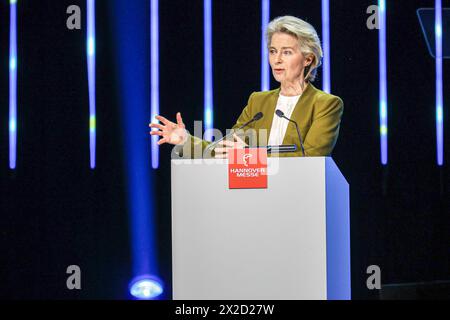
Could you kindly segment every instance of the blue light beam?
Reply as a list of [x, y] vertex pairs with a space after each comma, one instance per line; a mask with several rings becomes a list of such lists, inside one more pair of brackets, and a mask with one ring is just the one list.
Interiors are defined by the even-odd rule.
[[[150, 32], [151, 36], [151, 88], [151, 115], [150, 122], [154, 122], [155, 116], [159, 114], [159, 44], [159, 0], [151, 0], [151, 10], [150, 14], [151, 18], [151, 28]], [[151, 161], [153, 170], [159, 168], [159, 147], [157, 143], [159, 139], [159, 136], [151, 136]]]
[[17, 152], [17, 69], [18, 65], [17, 56], [17, 0], [10, 0], [10, 40], [9, 63], [9, 166], [11, 170], [16, 170]]
[[387, 65], [386, 42], [386, 5], [385, 0], [379, 0], [378, 4], [379, 6], [379, 80], [379, 107], [380, 129], [380, 138], [381, 160], [382, 165], [388, 165], [388, 111], [387, 96]]
[[443, 58], [442, 17], [442, 0], [435, 0], [435, 31], [436, 53], [436, 126], [437, 148], [437, 162], [438, 166], [443, 166], [444, 162], [443, 156], [444, 152], [444, 139], [443, 135], [444, 131], [443, 118]]
[[87, 40], [86, 44], [87, 50], [88, 75], [89, 97], [89, 120], [90, 154], [90, 168], [95, 170], [96, 164], [96, 72], [95, 68], [96, 64], [96, 41], [95, 18], [95, 0], [87, 0]]
[[114, 11], [110, 14], [114, 19], [114, 31], [117, 56], [117, 68], [119, 83], [119, 92], [121, 117], [123, 134], [124, 171], [126, 185], [130, 230], [131, 255], [133, 266], [132, 270], [133, 274], [129, 289], [131, 295], [139, 299], [157, 299], [156, 293], [162, 294], [162, 283], [146, 282], [134, 285], [137, 279], [158, 279], [158, 256], [156, 238], [157, 225], [155, 221], [156, 211], [156, 200], [154, 187], [155, 171], [150, 168], [151, 146], [148, 137], [148, 121], [151, 109], [150, 100], [151, 75], [149, 74], [151, 53], [148, 46], [151, 28], [149, 28], [149, 13], [152, 9], [150, 1], [144, 0], [115, 0], [110, 8]]
[[266, 32], [270, 17], [270, 0], [262, 0], [262, 22], [261, 45], [261, 91], [268, 91], [270, 88], [270, 75], [268, 53], [268, 46], [266, 36]]
[[213, 96], [213, 70], [212, 47], [212, 0], [204, 0], [204, 114], [205, 140], [211, 141], [212, 137], [213, 119], [214, 115]]
[[323, 54], [323, 91], [329, 93], [331, 92], [331, 67], [330, 44], [330, 23], [329, 4], [329, 0], [322, 0], [322, 32]]

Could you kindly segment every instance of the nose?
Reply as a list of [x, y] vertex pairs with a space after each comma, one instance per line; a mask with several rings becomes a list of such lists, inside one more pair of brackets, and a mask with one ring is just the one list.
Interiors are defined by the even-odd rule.
[[278, 64], [282, 63], [282, 57], [281, 52], [277, 54], [275, 60], [276, 64]]

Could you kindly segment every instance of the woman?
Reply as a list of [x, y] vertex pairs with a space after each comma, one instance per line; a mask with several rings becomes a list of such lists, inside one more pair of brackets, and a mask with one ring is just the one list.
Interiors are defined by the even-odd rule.
[[[297, 145], [297, 152], [293, 153], [280, 154], [280, 156], [329, 156], [334, 148], [339, 132], [339, 128], [343, 110], [343, 102], [339, 97], [331, 95], [317, 89], [311, 84], [315, 79], [323, 54], [319, 38], [316, 31], [309, 23], [292, 16], [284, 16], [275, 19], [269, 23], [266, 33], [270, 64], [275, 80], [280, 83], [280, 88], [265, 92], [254, 92], [250, 97], [247, 104], [233, 128], [238, 128], [250, 120], [259, 112], [263, 113], [263, 118], [250, 124], [249, 127], [258, 131], [267, 130], [266, 139], [258, 139], [258, 145], [272, 145], [293, 144]], [[176, 124], [161, 116], [155, 116], [162, 124], [150, 124], [151, 128], [160, 129], [150, 132], [151, 135], [157, 135], [162, 137], [157, 144], [169, 143], [175, 145], [185, 154], [193, 154], [197, 146], [202, 150], [206, 148], [209, 143], [198, 138], [190, 136], [186, 130], [180, 113], [176, 113]], [[247, 144], [235, 134], [233, 141], [221, 141], [214, 149], [215, 158], [226, 158], [229, 151], [234, 148], [242, 148]], [[304, 153], [294, 124], [274, 114], [278, 110], [282, 111], [286, 117], [297, 122], [303, 142]]]

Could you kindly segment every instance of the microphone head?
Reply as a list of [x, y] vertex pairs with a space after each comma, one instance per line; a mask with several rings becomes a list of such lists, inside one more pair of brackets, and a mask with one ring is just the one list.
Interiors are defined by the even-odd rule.
[[277, 109], [276, 111], [276, 115], [279, 117], [284, 117], [284, 114], [281, 110]]
[[258, 112], [253, 118], [254, 121], [260, 120], [263, 116], [263, 113], [262, 112]]

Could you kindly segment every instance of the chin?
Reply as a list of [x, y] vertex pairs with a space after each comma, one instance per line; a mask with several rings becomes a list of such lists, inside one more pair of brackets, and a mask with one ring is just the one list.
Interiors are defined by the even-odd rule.
[[284, 80], [283, 77], [277, 76], [278, 75], [273, 75], [274, 79], [278, 82], [280, 83]]

